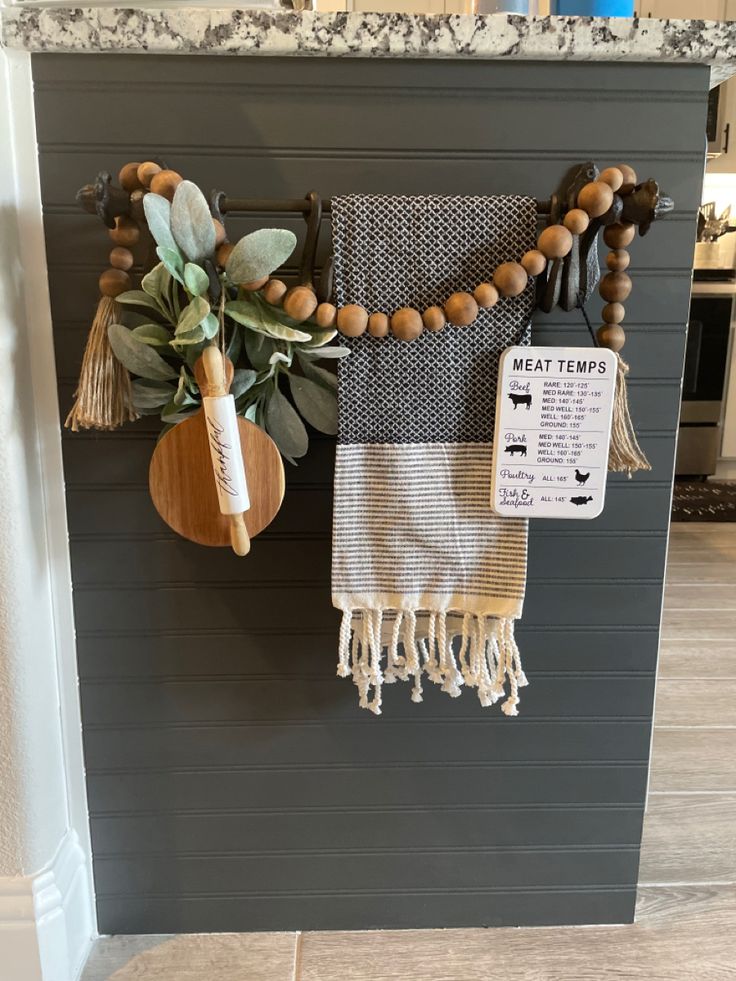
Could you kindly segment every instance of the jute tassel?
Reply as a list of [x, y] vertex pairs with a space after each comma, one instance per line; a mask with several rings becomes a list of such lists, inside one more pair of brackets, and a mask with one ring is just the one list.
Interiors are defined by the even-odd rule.
[[651, 470], [651, 466], [638, 443], [630, 415], [628, 403], [626, 377], [629, 367], [617, 353], [618, 362], [613, 411], [612, 428], [607, 469], [611, 472], [626, 472], [630, 480], [633, 472], [641, 470]]
[[75, 432], [81, 429], [111, 430], [120, 427], [124, 422], [136, 420], [139, 416], [133, 406], [130, 374], [114, 355], [108, 339], [108, 326], [119, 321], [121, 309], [112, 297], [102, 296], [99, 302], [96, 314], [90, 330], [83, 358], [74, 404], [65, 422], [65, 426]]

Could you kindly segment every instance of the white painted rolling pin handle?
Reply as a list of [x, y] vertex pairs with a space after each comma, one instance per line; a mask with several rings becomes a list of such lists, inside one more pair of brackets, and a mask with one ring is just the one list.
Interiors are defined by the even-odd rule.
[[244, 556], [250, 551], [250, 542], [243, 515], [250, 506], [234, 399], [227, 391], [224, 361], [218, 348], [213, 344], [203, 350], [202, 358], [210, 394], [202, 399], [220, 511], [229, 517], [231, 546], [237, 555]]

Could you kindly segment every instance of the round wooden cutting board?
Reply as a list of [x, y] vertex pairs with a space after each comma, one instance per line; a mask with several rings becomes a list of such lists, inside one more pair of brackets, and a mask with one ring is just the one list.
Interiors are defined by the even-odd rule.
[[[149, 488], [154, 505], [165, 522], [180, 535], [199, 544], [213, 546], [227, 546], [231, 544], [230, 520], [220, 512], [204, 414], [201, 409], [192, 418], [181, 422], [161, 438], [152, 457], [149, 470]], [[274, 442], [262, 429], [247, 420], [237, 418], [251, 508], [243, 515], [249, 538], [255, 537], [270, 523], [278, 512], [284, 497], [285, 479], [282, 459]], [[206, 382], [197, 370], [203, 396], [208, 394]], [[228, 388], [232, 375], [232, 365], [227, 362]]]

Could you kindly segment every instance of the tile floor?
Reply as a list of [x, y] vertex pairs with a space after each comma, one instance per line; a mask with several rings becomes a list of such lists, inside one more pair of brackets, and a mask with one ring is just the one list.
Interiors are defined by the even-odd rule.
[[736, 523], [732, 524], [674, 524], [671, 537], [656, 712], [650, 799], [644, 830], [637, 923], [632, 926], [540, 929], [393, 931], [370, 933], [292, 933], [104, 938], [97, 943], [82, 981], [368, 981], [623, 981], [735, 981], [736, 970]]

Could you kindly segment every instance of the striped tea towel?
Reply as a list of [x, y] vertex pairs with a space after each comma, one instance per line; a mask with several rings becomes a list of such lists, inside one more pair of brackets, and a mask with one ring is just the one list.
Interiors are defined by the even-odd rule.
[[[348, 342], [353, 353], [339, 364], [339, 430], [335, 476], [332, 585], [334, 606], [343, 611], [337, 674], [354, 678], [361, 706], [380, 715], [383, 683], [413, 679], [412, 701], [422, 701], [422, 674], [453, 696], [460, 695], [462, 684], [476, 688], [483, 707], [510, 693], [501, 707], [507, 715], [517, 715], [518, 687], [525, 684], [512, 624], [521, 615], [526, 576], [527, 520], [494, 516], [489, 503], [498, 360], [506, 346], [529, 343], [534, 286], [532, 281], [521, 297], [502, 299], [467, 328], [450, 326], [409, 343], [366, 335]], [[333, 198], [332, 214], [336, 303], [340, 306], [353, 302], [388, 314], [405, 305], [421, 310], [444, 301], [453, 291], [468, 290], [489, 279], [500, 262], [518, 259], [535, 244], [536, 208], [534, 199], [518, 197], [398, 197], [353, 195]]]

